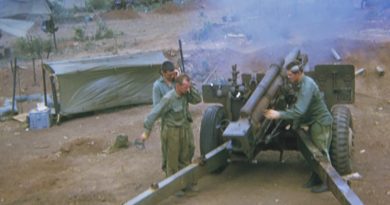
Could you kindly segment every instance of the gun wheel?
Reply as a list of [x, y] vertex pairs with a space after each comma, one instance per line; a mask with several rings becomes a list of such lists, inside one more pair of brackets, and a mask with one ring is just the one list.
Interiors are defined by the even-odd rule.
[[[202, 156], [206, 155], [206, 154], [219, 146], [223, 144], [222, 134], [228, 123], [225, 112], [222, 106], [211, 106], [206, 109], [203, 116], [201, 123], [200, 134], [200, 152]], [[218, 166], [214, 169], [209, 171], [213, 173], [221, 173], [226, 167], [226, 163], [223, 162], [219, 164], [225, 164], [225, 165], [218, 167]], [[215, 167], [214, 165], [210, 167]]]
[[354, 140], [352, 121], [351, 113], [348, 107], [340, 105], [336, 105], [332, 107], [333, 124], [332, 125], [332, 140], [330, 150], [330, 155], [332, 164], [339, 173], [340, 175], [344, 175], [348, 174], [352, 172], [352, 165], [353, 143], [353, 138]]

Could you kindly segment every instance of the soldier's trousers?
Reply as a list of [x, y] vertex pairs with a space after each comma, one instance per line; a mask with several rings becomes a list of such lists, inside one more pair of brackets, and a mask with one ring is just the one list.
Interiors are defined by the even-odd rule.
[[162, 129], [161, 137], [161, 141], [163, 153], [165, 161], [166, 165], [166, 173], [167, 177], [172, 175], [181, 169], [185, 167], [191, 163], [194, 153], [194, 143], [193, 134], [192, 130], [191, 125], [179, 127], [175, 127], [164, 125]]
[[331, 125], [323, 125], [317, 122], [316, 122], [311, 125], [310, 130], [311, 138], [315, 146], [320, 149], [320, 150], [328, 159], [330, 161], [329, 149], [331, 144], [332, 137], [331, 132]]

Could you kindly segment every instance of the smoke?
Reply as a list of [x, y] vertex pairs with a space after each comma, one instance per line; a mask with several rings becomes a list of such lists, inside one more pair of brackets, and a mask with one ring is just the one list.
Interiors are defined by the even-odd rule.
[[[200, 15], [204, 17], [203, 27], [193, 35], [193, 39], [200, 44], [214, 44], [219, 48], [223, 45], [230, 50], [241, 52], [256, 51], [255, 55], [247, 56], [262, 60], [262, 64], [268, 65], [285, 56], [292, 48], [297, 47], [309, 56], [310, 67], [317, 64], [328, 63], [336, 63], [337, 59], [332, 54], [332, 50], [336, 50], [342, 57], [356, 46], [365, 46], [359, 41], [371, 41], [372, 39], [369, 33], [375, 30], [372, 26], [383, 30], [382, 23], [390, 20], [390, 12], [386, 11], [390, 6], [390, 2], [385, 0], [268, 0], [204, 0], [203, 10]], [[242, 55], [225, 56], [221, 54], [217, 58], [225, 59], [224, 63], [238, 64], [239, 68], [245, 66], [250, 67], [247, 62], [252, 59], [241, 58]], [[236, 58], [233, 56], [241, 56]]]
[[339, 38], [357, 31], [362, 26], [362, 15], [359, 15], [359, 8], [354, 1], [348, 0], [281, 0], [277, 1], [273, 0], [247, 0], [243, 1], [229, 0], [209, 1], [212, 8], [215, 7], [224, 12], [224, 20], [234, 22], [234, 30], [247, 35], [255, 43], [259, 45], [299, 44], [305, 41], [332, 39]]

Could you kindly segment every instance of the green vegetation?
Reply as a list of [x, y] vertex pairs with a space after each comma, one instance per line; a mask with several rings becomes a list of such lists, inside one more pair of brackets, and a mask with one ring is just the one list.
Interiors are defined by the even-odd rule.
[[114, 38], [114, 37], [119, 35], [123, 35], [123, 33], [117, 33], [119, 34], [114, 33], [114, 31], [106, 26], [106, 24], [102, 21], [97, 21], [97, 29], [94, 35], [92, 36], [87, 36], [85, 33], [85, 29], [82, 27], [75, 27], [74, 30], [74, 34], [73, 39], [76, 41], [82, 42], [88, 40], [98, 40], [110, 38]]
[[81, 41], [79, 42], [86, 40], [85, 31], [82, 27], [77, 27], [75, 28], [74, 29], [74, 34], [75, 32], [73, 39], [76, 41]]
[[45, 51], [46, 52], [48, 56], [49, 54], [52, 50], [52, 45], [51, 40], [45, 40], [39, 37], [35, 37], [29, 36], [31, 37], [23, 38], [18, 38], [15, 43], [14, 46], [15, 50], [14, 51], [16, 56], [23, 59], [26, 58], [42, 58]]
[[97, 24], [98, 27], [94, 37], [95, 37], [96, 40], [98, 40], [106, 38], [113, 38], [114, 36], [114, 32], [106, 26], [106, 24], [102, 21], [98, 21]]

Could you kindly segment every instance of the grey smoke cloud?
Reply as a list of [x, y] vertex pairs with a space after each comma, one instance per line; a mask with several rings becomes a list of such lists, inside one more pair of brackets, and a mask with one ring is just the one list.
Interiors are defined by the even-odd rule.
[[[223, 41], [227, 47], [236, 51], [245, 51], [247, 45], [258, 50], [265, 49], [263, 53], [267, 53], [267, 61], [273, 57], [277, 58], [285, 54], [293, 47], [300, 47], [304, 52], [309, 54], [309, 61], [312, 65], [320, 63], [329, 63], [333, 59], [331, 50], [336, 48], [343, 56], [343, 50], [351, 48], [357, 44], [361, 40], [371, 40], [369, 36], [365, 39], [361, 39], [362, 30], [369, 28], [372, 30], [373, 25], [382, 30], [379, 23], [370, 25], [371, 21], [381, 21], [390, 19], [390, 12], [385, 13], [390, 7], [390, 1], [386, 0], [367, 0], [365, 9], [361, 8], [361, 0], [240, 0], [206, 0], [204, 4], [205, 22], [205, 26], [195, 35], [197, 40], [201, 42], [209, 42], [217, 44]], [[220, 22], [206, 18], [214, 13], [212, 12], [219, 12]], [[233, 62], [248, 61], [242, 58]], [[348, 47], [339, 43], [347, 41]], [[245, 43], [236, 43], [243, 39]], [[224, 58], [224, 56], [219, 56], [219, 58]]]
[[238, 21], [235, 23], [236, 29], [248, 35], [256, 42], [262, 44], [284, 43], [297, 41], [298, 43], [302, 41], [328, 39], [339, 38], [360, 28], [362, 24], [363, 16], [361, 10], [356, 2], [349, 0], [344, 0], [340, 1], [334, 0], [281, 0], [277, 1], [273, 0], [247, 0], [243, 1], [231, 0], [220, 0], [216, 1], [209, 1], [209, 4], [225, 11], [226, 17]]

